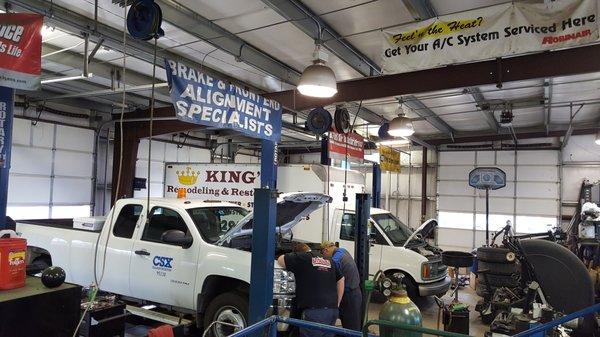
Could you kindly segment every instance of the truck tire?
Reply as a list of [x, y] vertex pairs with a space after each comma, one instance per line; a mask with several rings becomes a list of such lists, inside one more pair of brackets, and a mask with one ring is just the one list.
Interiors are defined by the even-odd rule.
[[30, 265], [28, 265], [26, 269], [27, 275], [32, 276], [36, 275], [40, 273], [52, 265], [51, 260], [49, 256], [42, 255], [34, 259]]
[[[491, 247], [481, 247], [477, 249], [477, 257], [478, 261], [509, 264], [515, 262], [514, 253], [511, 253], [509, 249], [505, 248]], [[482, 268], [477, 267], [481, 270]]]
[[519, 272], [518, 264], [512, 263], [499, 263], [479, 261], [478, 264], [478, 270], [489, 270], [489, 274], [504, 275], [509, 275], [514, 274]]
[[[204, 317], [204, 329], [210, 328], [209, 336], [216, 337], [225, 337], [230, 335], [235, 332], [239, 331], [248, 326], [248, 319], [249, 303], [247, 295], [237, 292], [227, 292], [217, 296], [211, 301], [206, 310]], [[218, 323], [212, 324], [217, 321], [238, 325], [239, 328]]]

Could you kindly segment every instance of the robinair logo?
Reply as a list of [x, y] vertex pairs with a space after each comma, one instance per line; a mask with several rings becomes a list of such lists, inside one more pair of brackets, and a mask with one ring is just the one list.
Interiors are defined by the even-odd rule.
[[8, 256], [9, 265], [12, 266], [18, 266], [24, 264], [25, 264], [25, 251], [19, 251], [17, 252], [10, 252]]

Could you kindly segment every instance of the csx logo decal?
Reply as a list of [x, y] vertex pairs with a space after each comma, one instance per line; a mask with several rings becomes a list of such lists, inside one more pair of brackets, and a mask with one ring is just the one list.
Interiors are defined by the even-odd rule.
[[173, 258], [160, 256], [155, 256], [153, 260], [153, 265], [157, 267], [170, 268], [174, 267], [172, 265]]

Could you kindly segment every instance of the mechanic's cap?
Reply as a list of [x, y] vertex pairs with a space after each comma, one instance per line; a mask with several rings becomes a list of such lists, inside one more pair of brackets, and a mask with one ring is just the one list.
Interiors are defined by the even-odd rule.
[[324, 241], [321, 245], [321, 249], [323, 249], [327, 248], [334, 247], [336, 246], [334, 242], [330, 241]]

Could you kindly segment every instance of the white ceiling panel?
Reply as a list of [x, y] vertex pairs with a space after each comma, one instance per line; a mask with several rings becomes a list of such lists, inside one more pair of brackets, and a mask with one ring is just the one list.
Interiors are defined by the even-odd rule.
[[485, 7], [507, 2], [506, 0], [481, 0], [459, 1], [437, 0], [430, 0], [430, 2], [436, 11], [438, 15], [445, 15], [462, 11], [466, 11], [481, 7]]
[[[408, 10], [402, 1], [374, 1], [376, 2], [364, 1], [364, 5], [356, 6], [359, 2], [351, 0], [331, 0], [327, 1], [317, 0], [303, 0], [303, 3], [318, 14], [334, 11], [336, 12], [320, 16], [325, 21], [342, 36], [374, 29], [411, 22], [413, 19]], [[343, 10], [335, 11], [350, 6], [355, 6]]]
[[497, 88], [496, 85], [491, 85], [481, 86], [480, 88], [486, 100], [512, 100], [537, 97], [542, 97], [544, 93], [543, 86], [543, 80], [538, 79], [536, 80], [532, 80], [512, 82], [503, 83], [502, 89]]
[[438, 134], [442, 133], [426, 121], [413, 121], [413, 125], [415, 130], [416, 135], [426, 135]]
[[513, 112], [514, 117], [513, 120], [513, 126], [518, 128], [523, 127], [530, 127], [535, 126], [542, 125], [544, 120], [544, 109], [541, 107], [533, 107], [535, 108], [519, 109], [514, 109]]

